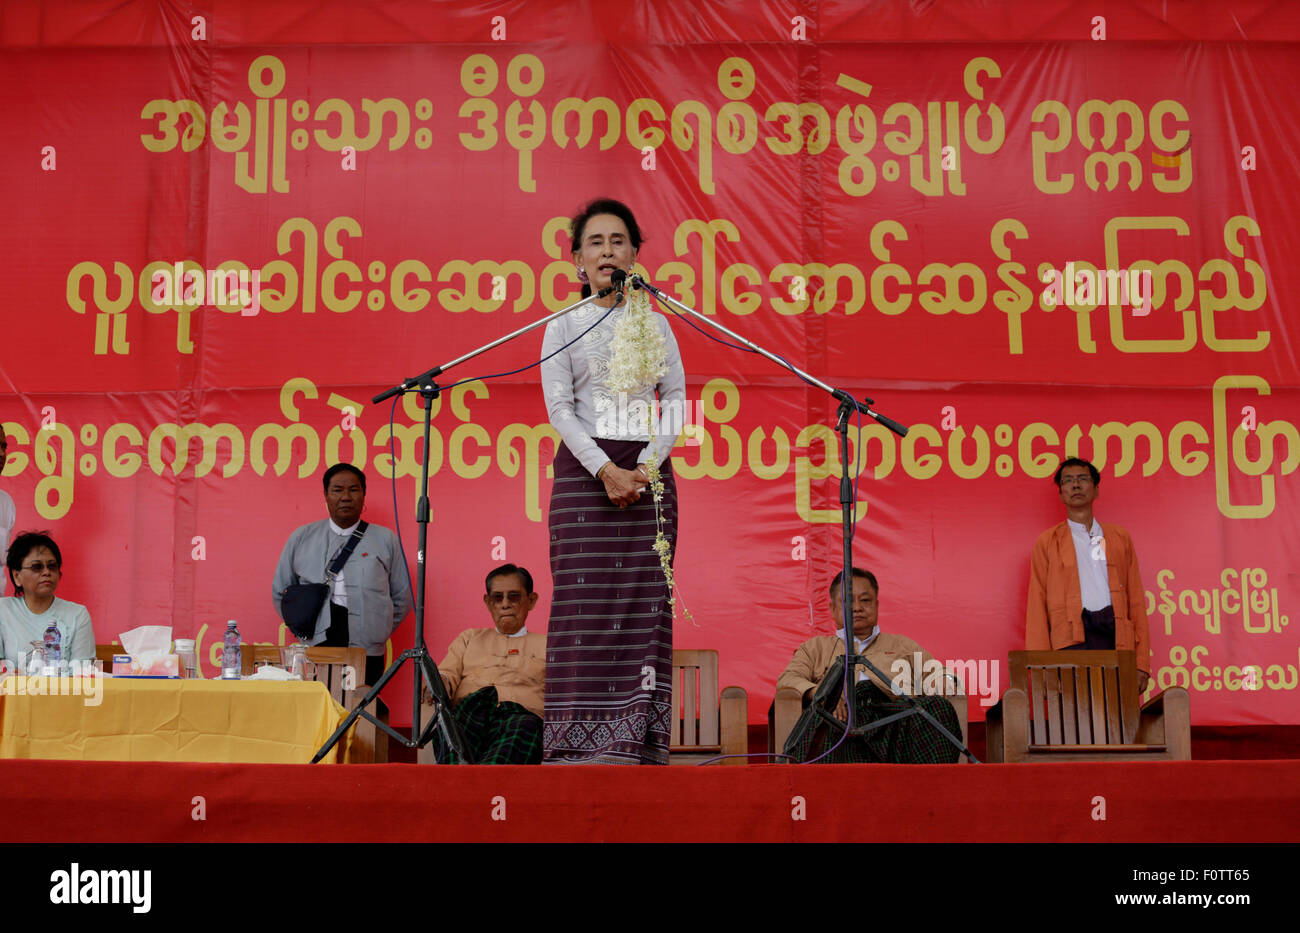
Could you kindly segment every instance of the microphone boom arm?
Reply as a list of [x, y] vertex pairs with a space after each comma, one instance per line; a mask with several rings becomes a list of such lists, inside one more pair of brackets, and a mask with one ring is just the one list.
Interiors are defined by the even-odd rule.
[[414, 377], [409, 378], [374, 397], [371, 402], [379, 403], [397, 394], [422, 386], [430, 384], [436, 376], [481, 354], [506, 343], [532, 330], [545, 325], [575, 310], [607, 296], [615, 290], [612, 286], [593, 294], [567, 307], [541, 318], [491, 342], [448, 362], [432, 368]]
[[843, 390], [833, 388], [815, 377], [708, 317], [685, 305], [647, 281], [638, 274], [633, 274], [628, 278], [634, 287], [642, 288], [679, 311], [703, 322], [811, 384], [823, 390], [842, 403], [850, 406], [877, 421], [900, 436], [906, 436], [908, 429], [903, 425], [871, 409], [873, 399], [865, 397], [862, 403]]

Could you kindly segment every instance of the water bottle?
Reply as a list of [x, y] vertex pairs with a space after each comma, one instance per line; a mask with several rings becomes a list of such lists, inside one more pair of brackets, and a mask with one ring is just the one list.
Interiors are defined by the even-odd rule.
[[52, 621], [44, 633], [43, 644], [43, 657], [44, 673], [57, 674], [61, 659], [61, 633], [58, 627], [57, 621]]
[[242, 667], [241, 650], [241, 638], [235, 620], [229, 620], [223, 639], [222, 679], [238, 680], [241, 676]]

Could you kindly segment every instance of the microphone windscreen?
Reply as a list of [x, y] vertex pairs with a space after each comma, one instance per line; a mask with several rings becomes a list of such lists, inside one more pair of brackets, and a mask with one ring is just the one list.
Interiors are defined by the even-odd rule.
[[626, 271], [622, 269], [615, 269], [611, 276], [611, 282], [614, 288], [620, 292], [624, 291], [625, 285], [628, 275]]

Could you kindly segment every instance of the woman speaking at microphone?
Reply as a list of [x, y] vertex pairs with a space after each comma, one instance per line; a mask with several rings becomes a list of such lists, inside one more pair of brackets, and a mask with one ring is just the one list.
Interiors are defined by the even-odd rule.
[[[547, 636], [544, 743], [544, 763], [667, 764], [671, 706], [672, 608], [668, 574], [676, 544], [677, 504], [670, 454], [682, 425], [686, 382], [678, 348], [666, 318], [652, 310], [646, 292], [628, 287], [624, 301], [615, 292], [548, 324], [544, 337], [541, 372], [549, 419], [561, 437], [555, 458], [549, 522], [553, 596]], [[611, 286], [615, 270], [632, 271], [643, 234], [629, 208], [616, 200], [596, 199], [571, 220], [572, 254], [584, 297]], [[663, 491], [656, 509], [651, 482], [656, 468]]]

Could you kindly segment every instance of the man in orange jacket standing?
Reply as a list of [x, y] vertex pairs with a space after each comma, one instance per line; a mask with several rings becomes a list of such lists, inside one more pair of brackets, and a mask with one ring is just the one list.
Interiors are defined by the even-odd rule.
[[1100, 473], [1090, 462], [1072, 456], [1062, 462], [1054, 476], [1068, 519], [1042, 533], [1033, 546], [1026, 614], [1026, 650], [1096, 649], [1094, 650], [1135, 650], [1140, 690], [1146, 689], [1151, 669], [1151, 651], [1144, 591], [1131, 538], [1121, 526], [1096, 522], [1092, 507], [1099, 495]]

